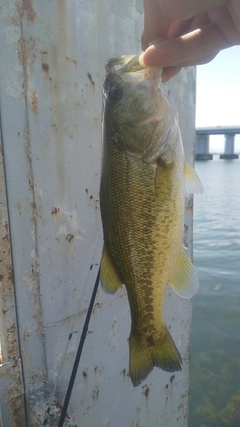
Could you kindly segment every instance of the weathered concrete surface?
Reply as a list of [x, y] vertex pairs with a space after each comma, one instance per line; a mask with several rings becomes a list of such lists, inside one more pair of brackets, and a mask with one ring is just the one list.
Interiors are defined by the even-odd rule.
[[[109, 57], [139, 52], [142, 21], [142, 2], [91, 0], [87, 2], [76, 0], [26, 0], [20, 1], [2, 0], [0, 30], [2, 67], [0, 76], [2, 129], [12, 251], [21, 354], [27, 396], [31, 396], [47, 384], [53, 385], [56, 380], [67, 343], [68, 345], [57, 390], [57, 399], [62, 405], [101, 255], [102, 237], [98, 197], [101, 159], [101, 94], [105, 71], [104, 64]], [[183, 371], [174, 375], [155, 369], [141, 386], [134, 390], [128, 376], [128, 338], [130, 326], [129, 306], [124, 288], [113, 296], [106, 295], [99, 289], [90, 326], [68, 412], [77, 425], [122, 427], [156, 425], [187, 427], [189, 341], [191, 310], [191, 303], [182, 299], [168, 290], [166, 296], [166, 320], [183, 359]], [[188, 161], [193, 160], [195, 84], [194, 70], [184, 70], [166, 88], [178, 109]], [[185, 226], [185, 242], [191, 254], [192, 202], [190, 198], [187, 204]], [[74, 332], [71, 340], [68, 344], [69, 333]]]

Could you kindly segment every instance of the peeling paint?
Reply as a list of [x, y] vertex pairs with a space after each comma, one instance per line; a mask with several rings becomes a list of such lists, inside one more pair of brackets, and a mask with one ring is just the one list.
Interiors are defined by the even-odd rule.
[[149, 394], [150, 388], [146, 385], [148, 384], [146, 384], [142, 386], [142, 394], [147, 398]]
[[95, 376], [100, 375], [104, 372], [104, 366], [102, 362], [101, 362], [96, 366], [95, 366], [94, 370], [94, 374]]
[[[43, 326], [42, 299], [42, 282], [39, 264], [39, 236], [38, 232], [39, 224], [39, 218], [44, 225], [45, 219], [42, 219], [42, 191], [35, 186], [35, 179], [32, 154], [32, 137], [30, 129], [29, 104], [34, 114], [38, 113], [38, 95], [37, 91], [29, 86], [29, 76], [33, 69], [38, 53], [36, 46], [36, 39], [32, 37], [28, 38], [24, 36], [24, 31], [22, 31], [22, 35], [19, 40], [18, 47], [19, 59], [23, 69], [24, 80], [23, 95], [25, 102], [25, 143], [24, 148], [28, 170], [29, 196], [31, 209], [30, 213], [31, 229], [30, 231], [33, 241], [34, 254], [31, 254], [31, 267], [25, 271], [24, 279], [29, 291], [31, 299], [34, 303], [29, 314], [32, 320], [32, 330], [37, 337], [38, 343], [42, 342], [42, 356], [46, 364], [45, 342], [45, 338]], [[33, 21], [35, 15], [32, 7], [32, 3], [30, 0], [22, 3], [22, 8], [19, 12], [23, 11], [28, 20]], [[37, 380], [45, 376], [44, 368], [42, 372], [38, 371], [38, 377], [33, 378]], [[27, 363], [27, 354], [24, 354], [24, 359], [26, 365]], [[33, 379], [29, 380], [32, 385]]]
[[[0, 378], [0, 402], [4, 400], [11, 401], [23, 394], [23, 386], [21, 365], [21, 361], [19, 357], [19, 351], [17, 333], [17, 328], [15, 306], [15, 301], [13, 276], [10, 241], [8, 219], [7, 203], [6, 198], [5, 182], [2, 146], [0, 144], [0, 186], [1, 190], [0, 195], [0, 261], [1, 274], [0, 281], [0, 341], [1, 355]], [[23, 414], [19, 415], [19, 421], [24, 427], [25, 423]], [[12, 417], [16, 416], [18, 409], [16, 406], [12, 411]], [[10, 424], [14, 427], [17, 424]]]
[[18, 397], [12, 398], [7, 402], [8, 414], [8, 418], [9, 426], [14, 427], [19, 427], [21, 424], [21, 427], [27, 427], [25, 415], [25, 410], [24, 397], [23, 395], [19, 395]]
[[30, 90], [29, 102], [32, 110], [34, 114], [37, 114], [38, 110], [38, 95], [36, 90], [32, 90], [31, 92]]
[[65, 210], [59, 207], [55, 208], [56, 207], [53, 207], [52, 212], [52, 216], [54, 219], [59, 225], [56, 236], [58, 239], [62, 236], [64, 236], [67, 241], [71, 242], [73, 238], [79, 239], [83, 239], [85, 234], [85, 230], [81, 227], [79, 215], [76, 211], [77, 210], [69, 211]]
[[44, 72], [48, 73], [49, 69], [49, 65], [46, 63], [42, 63], [42, 68]]
[[15, 358], [10, 358], [8, 362], [3, 363], [0, 367], [0, 376], [1, 380], [0, 395], [0, 402], [10, 400], [23, 394], [22, 372], [21, 367], [21, 362], [19, 357], [13, 357]]
[[57, 214], [60, 210], [61, 209], [57, 207], [53, 207], [51, 212], [53, 216], [54, 215]]
[[71, 62], [75, 65], [77, 65], [77, 61], [73, 59], [66, 56], [66, 59]]
[[34, 21], [36, 17], [36, 13], [33, 8], [32, 1], [33, 0], [23, 0], [21, 1], [17, 1], [16, 4], [16, 9], [21, 19], [25, 14], [27, 19], [28, 20], [32, 22]]
[[193, 209], [193, 197], [188, 197], [187, 199], [186, 206], [186, 210], [188, 210], [192, 215]]
[[99, 389], [97, 385], [96, 387], [93, 391], [92, 394], [92, 398], [93, 400], [97, 400], [99, 396]]
[[34, 64], [35, 64], [37, 55], [36, 45], [36, 41], [33, 37], [28, 38], [21, 36], [18, 42], [18, 46], [19, 58], [20, 62], [22, 65], [24, 73], [25, 82], [24, 83], [24, 87], [28, 82], [29, 73], [32, 69]]
[[66, 236], [66, 240], [70, 242], [71, 242], [74, 237], [74, 235], [70, 233], [69, 232]]
[[[58, 401], [54, 400], [50, 408], [49, 405], [52, 391], [51, 387], [47, 384], [45, 384], [34, 393], [31, 393], [28, 400], [29, 420], [29, 426], [40, 427], [44, 425], [47, 427], [56, 427], [59, 421], [62, 409], [62, 405]], [[72, 419], [69, 414], [66, 414], [66, 417], [64, 421], [63, 427], [78, 427]]]
[[93, 87], [95, 86], [95, 83], [90, 72], [89, 73], [88, 71], [87, 76], [90, 82]]
[[88, 368], [85, 368], [82, 372], [82, 374], [85, 380], [87, 378], [88, 374]]
[[15, 205], [17, 209], [17, 211], [20, 217], [22, 214], [22, 206], [21, 202], [19, 202]]

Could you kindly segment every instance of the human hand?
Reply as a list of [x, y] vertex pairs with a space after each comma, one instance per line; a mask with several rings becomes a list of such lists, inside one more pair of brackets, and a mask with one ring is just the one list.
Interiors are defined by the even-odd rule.
[[[144, 0], [144, 26], [142, 36], [142, 46], [145, 51], [140, 57], [140, 61], [147, 66], [157, 66], [163, 68], [162, 79], [165, 82], [178, 73], [182, 67], [203, 64], [210, 61], [223, 49], [240, 44], [240, 0], [210, 0], [206, 1], [192, 0]], [[208, 6], [206, 9], [206, 2]]]

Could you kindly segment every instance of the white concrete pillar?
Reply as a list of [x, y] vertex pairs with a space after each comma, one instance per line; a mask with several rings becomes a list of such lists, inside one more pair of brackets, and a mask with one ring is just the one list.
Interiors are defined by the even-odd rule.
[[229, 160], [233, 159], [237, 159], [238, 157], [238, 155], [234, 153], [234, 143], [235, 135], [233, 134], [225, 134], [225, 147], [224, 154], [220, 155], [220, 158], [223, 159], [229, 159]]
[[210, 154], [209, 153], [209, 135], [207, 134], [197, 134], [196, 137], [195, 155], [195, 159], [198, 160], [211, 160], [213, 156]]
[[235, 135], [231, 134], [225, 134], [225, 149], [224, 153], [227, 154], [234, 154], [234, 143]]

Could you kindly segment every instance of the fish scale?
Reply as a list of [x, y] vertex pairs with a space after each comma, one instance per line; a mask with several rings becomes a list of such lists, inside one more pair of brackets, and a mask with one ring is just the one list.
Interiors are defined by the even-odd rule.
[[[142, 68], [135, 64], [138, 57], [133, 57], [129, 63], [116, 72], [112, 64], [104, 85], [103, 142], [103, 155], [100, 194], [100, 201], [104, 239], [104, 246], [101, 264], [101, 282], [105, 291], [114, 293], [123, 283], [126, 287], [131, 315], [131, 330], [129, 340], [129, 373], [134, 386], [140, 385], [155, 365], [167, 371], [177, 371], [181, 369], [181, 357], [165, 324], [164, 317], [164, 294], [168, 282], [176, 292], [185, 297], [191, 297], [198, 287], [198, 280], [194, 269], [182, 246], [185, 180], [187, 176], [194, 180], [195, 186], [198, 179], [191, 168], [185, 161], [179, 129], [174, 110], [164, 94], [158, 88], [159, 70]], [[120, 64], [124, 63], [121, 57]]]

